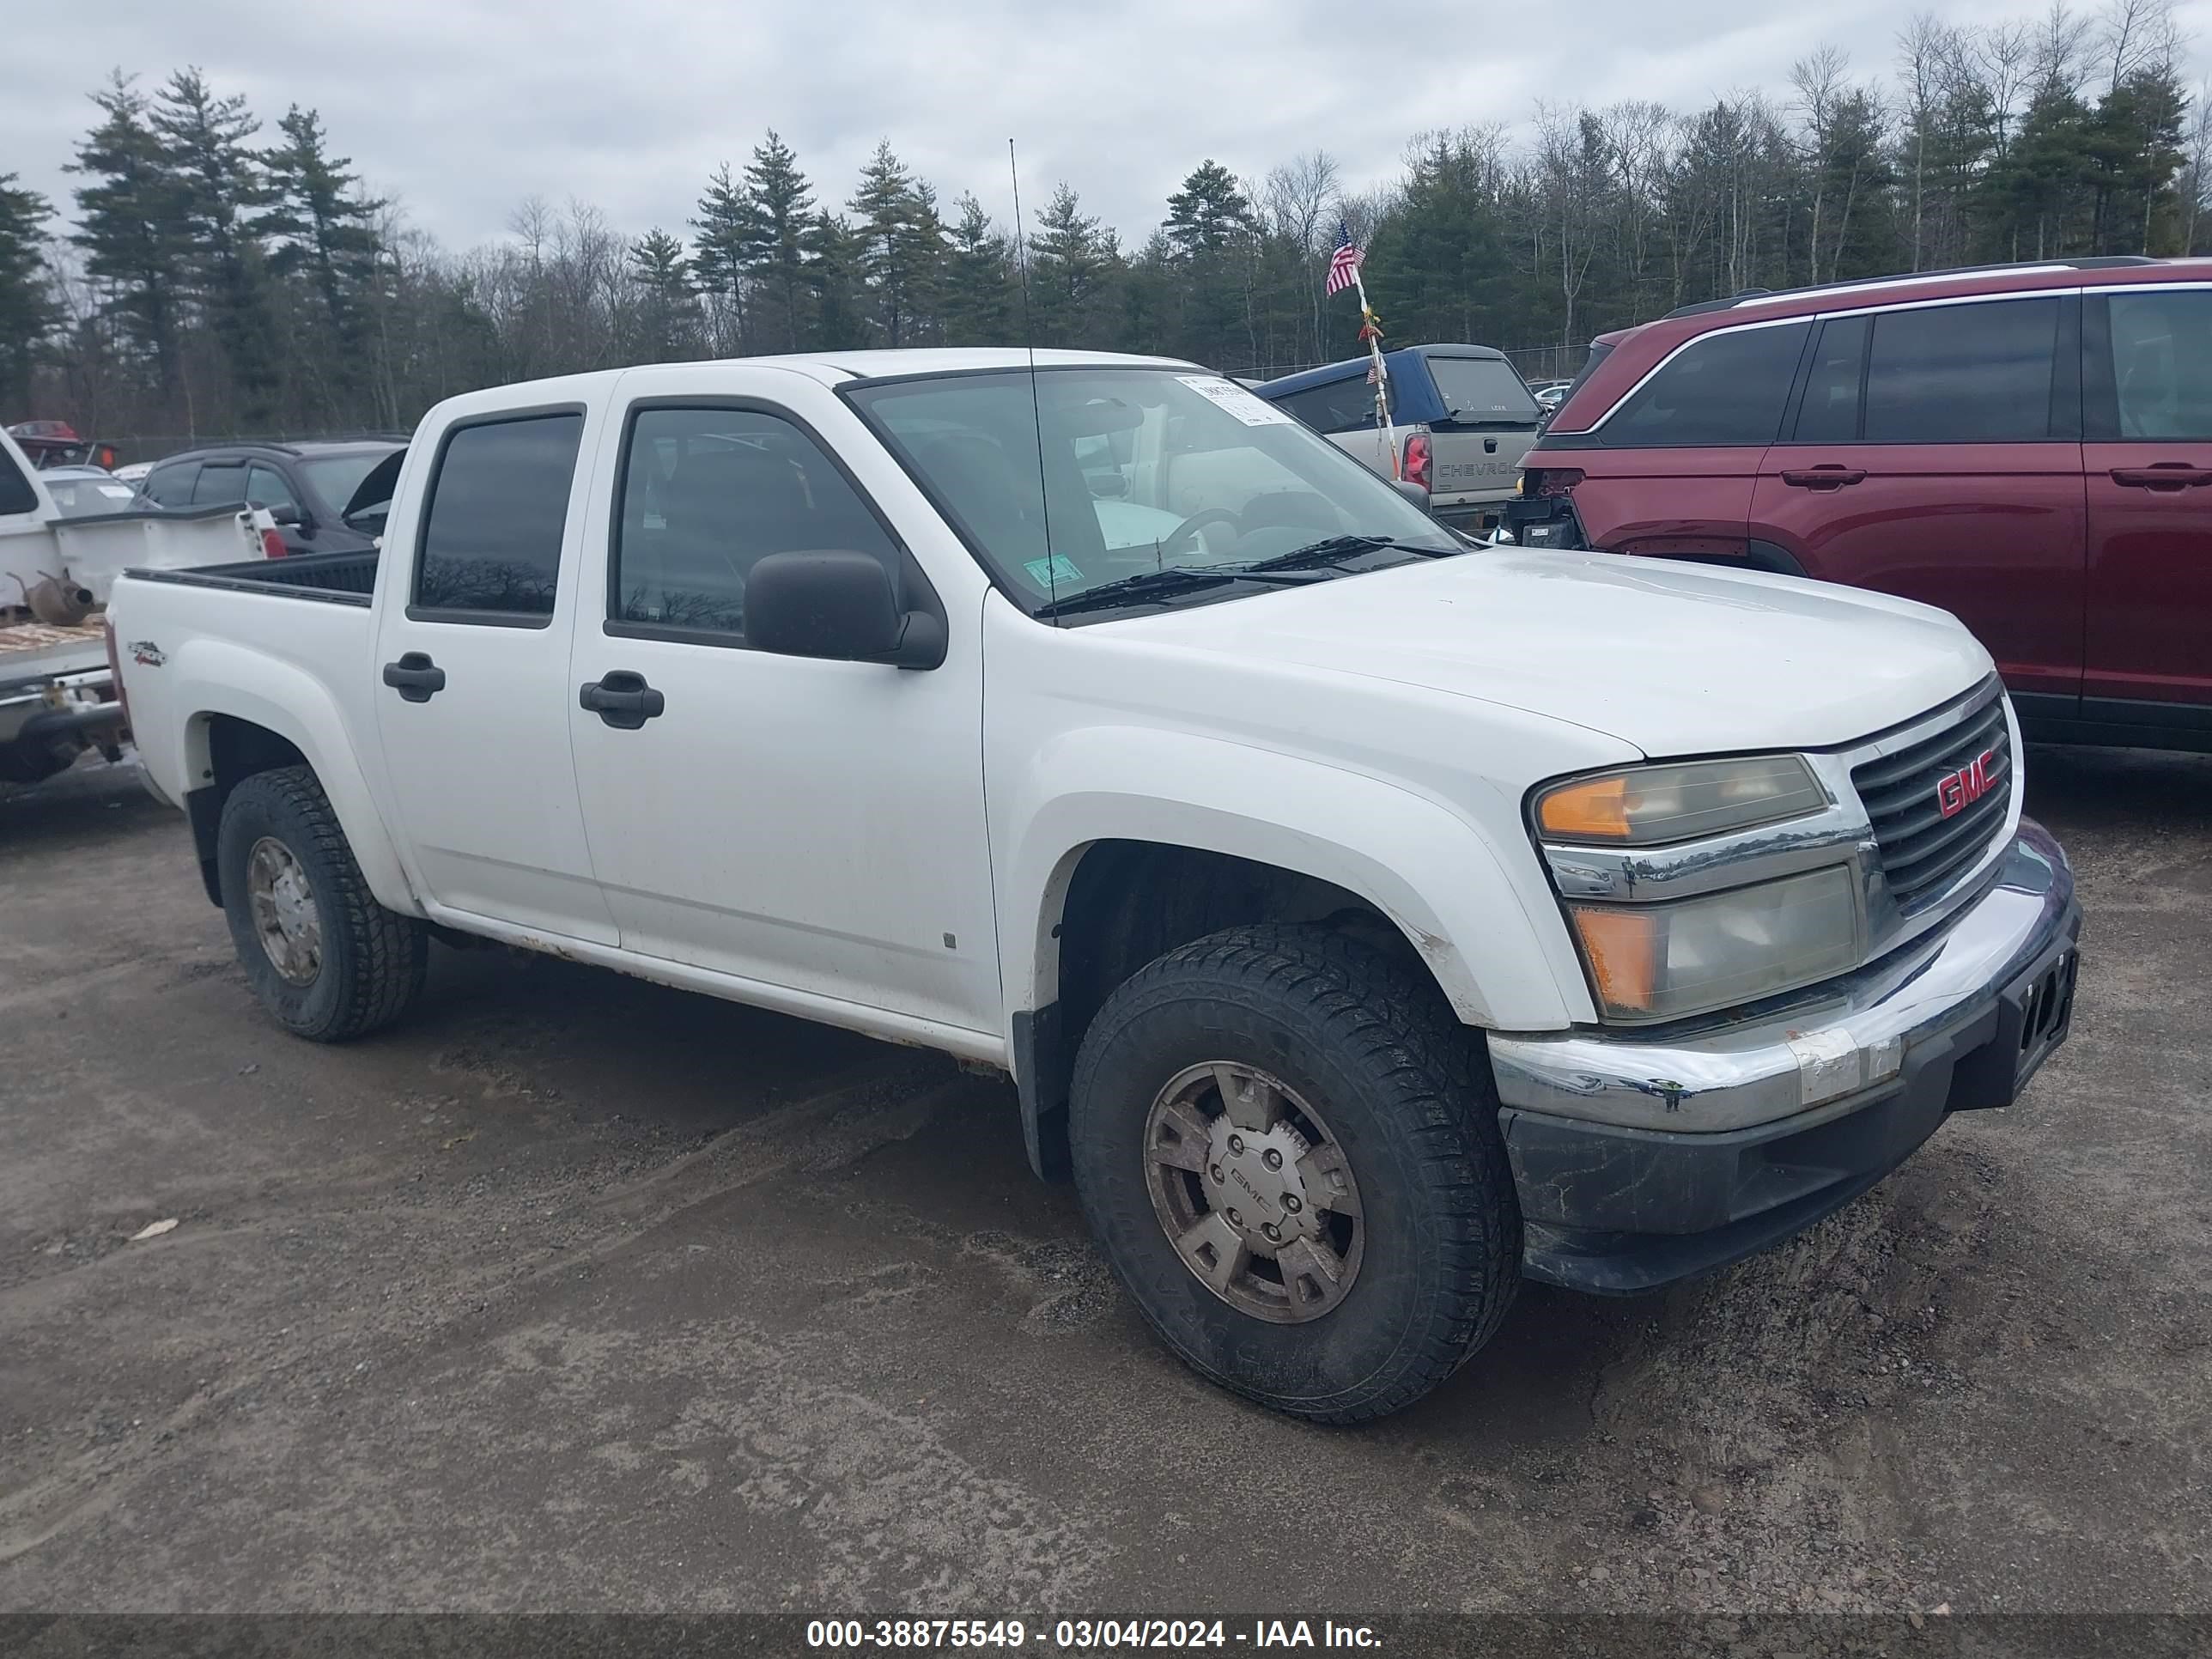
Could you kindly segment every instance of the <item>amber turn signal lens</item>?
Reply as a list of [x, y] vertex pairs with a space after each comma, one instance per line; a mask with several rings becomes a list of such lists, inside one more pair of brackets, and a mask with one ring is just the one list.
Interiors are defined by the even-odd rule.
[[1541, 830], [1550, 836], [1626, 839], [1632, 831], [1627, 811], [1628, 781], [1625, 775], [1614, 774], [1555, 789], [1543, 796], [1537, 809]]
[[1630, 1012], [1652, 1008], [1657, 971], [1661, 919], [1650, 912], [1622, 908], [1575, 907], [1570, 909], [1601, 1004], [1613, 1011]]

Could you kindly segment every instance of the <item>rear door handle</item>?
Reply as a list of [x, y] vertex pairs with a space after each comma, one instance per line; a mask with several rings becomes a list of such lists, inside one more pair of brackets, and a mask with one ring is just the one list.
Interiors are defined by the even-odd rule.
[[663, 714], [666, 704], [663, 692], [650, 687], [641, 674], [628, 671], [612, 671], [598, 682], [587, 683], [580, 687], [579, 703], [583, 709], [599, 714], [604, 723], [612, 728], [638, 730], [646, 720]]
[[2116, 467], [2110, 470], [2110, 476], [2116, 484], [2168, 492], [2212, 483], [2212, 471], [2184, 462], [2166, 462], [2138, 468]]
[[1780, 476], [1785, 485], [1808, 489], [1835, 489], [1856, 484], [1864, 480], [1867, 475], [1864, 470], [1831, 465], [1824, 465], [1808, 469], [1783, 471]]
[[404, 653], [397, 662], [385, 664], [382, 669], [383, 684], [398, 690], [403, 699], [411, 702], [424, 702], [447, 685], [446, 672], [434, 665], [428, 654], [420, 652]]

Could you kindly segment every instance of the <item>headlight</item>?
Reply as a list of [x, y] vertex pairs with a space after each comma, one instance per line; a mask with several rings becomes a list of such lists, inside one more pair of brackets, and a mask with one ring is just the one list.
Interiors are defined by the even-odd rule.
[[1662, 904], [1566, 904], [1602, 1015], [1618, 1021], [1651, 1022], [1734, 1006], [1848, 971], [1858, 961], [1857, 910], [1850, 869], [1837, 866], [1717, 894]]
[[1540, 835], [1546, 840], [1644, 846], [1712, 836], [1818, 812], [1830, 805], [1827, 795], [1801, 757], [1784, 755], [1643, 767], [1572, 781], [1548, 788], [1536, 799], [1535, 816]]

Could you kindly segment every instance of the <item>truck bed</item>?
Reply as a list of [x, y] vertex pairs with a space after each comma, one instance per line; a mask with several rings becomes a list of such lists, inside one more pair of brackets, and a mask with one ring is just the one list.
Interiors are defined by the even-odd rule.
[[273, 597], [307, 599], [368, 608], [374, 591], [379, 554], [374, 551], [299, 556], [279, 560], [256, 561], [186, 569], [132, 568], [126, 573], [131, 579], [184, 586], [246, 591]]

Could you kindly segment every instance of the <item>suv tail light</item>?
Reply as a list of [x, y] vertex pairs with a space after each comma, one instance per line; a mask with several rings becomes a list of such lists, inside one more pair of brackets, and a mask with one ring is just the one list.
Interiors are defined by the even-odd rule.
[[1432, 468], [1432, 450], [1430, 438], [1425, 434], [1416, 434], [1407, 437], [1404, 444], [1401, 477], [1425, 488], [1431, 487]]
[[1558, 499], [1569, 495], [1575, 486], [1582, 483], [1585, 475], [1581, 470], [1571, 468], [1529, 469], [1524, 480], [1524, 495], [1538, 498]]
[[259, 532], [264, 559], [280, 559], [287, 556], [287, 547], [279, 531], [270, 526]]

